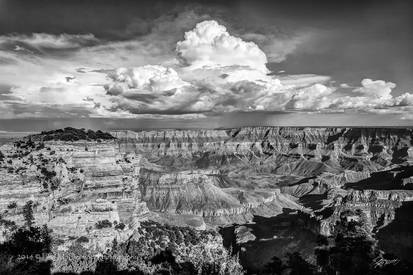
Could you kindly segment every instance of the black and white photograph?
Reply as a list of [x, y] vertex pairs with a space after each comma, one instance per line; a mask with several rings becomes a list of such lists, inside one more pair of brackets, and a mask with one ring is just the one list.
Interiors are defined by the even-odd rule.
[[413, 2], [408, 0], [75, 0], [0, 0], [0, 275], [352, 275], [413, 275]]

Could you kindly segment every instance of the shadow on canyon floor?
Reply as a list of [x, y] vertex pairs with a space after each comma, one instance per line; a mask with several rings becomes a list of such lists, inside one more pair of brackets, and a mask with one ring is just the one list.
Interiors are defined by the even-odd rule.
[[240, 264], [250, 273], [259, 272], [275, 257], [280, 258], [291, 252], [299, 251], [304, 258], [310, 257], [313, 253], [316, 245], [318, 233], [316, 231], [317, 221], [309, 217], [309, 215], [299, 211], [288, 209], [284, 209], [282, 214], [268, 218], [255, 216], [252, 224], [242, 224], [253, 231], [250, 232], [256, 236], [256, 240], [241, 244], [237, 244], [235, 229], [237, 225], [221, 228], [220, 232], [224, 240], [224, 246], [233, 250], [233, 253], [239, 253]]
[[395, 219], [389, 224], [380, 230], [377, 234], [377, 239], [379, 240], [379, 244], [380, 248], [390, 253], [392, 253], [398, 257], [413, 264], [413, 202], [405, 202], [401, 207], [397, 209], [395, 215]]
[[403, 184], [403, 179], [405, 179], [413, 176], [413, 166], [403, 166], [391, 170], [373, 173], [369, 178], [353, 183], [346, 183], [344, 188], [349, 188], [357, 190], [364, 190], [368, 189], [379, 190], [393, 190], [400, 189], [409, 190], [413, 190], [413, 184]]

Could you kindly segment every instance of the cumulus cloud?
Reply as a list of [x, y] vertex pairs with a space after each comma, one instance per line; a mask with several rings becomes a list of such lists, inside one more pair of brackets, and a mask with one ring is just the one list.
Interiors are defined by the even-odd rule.
[[391, 97], [391, 91], [396, 87], [396, 83], [388, 82], [381, 80], [363, 79], [361, 82], [361, 87], [355, 89], [354, 92], [359, 93], [364, 96], [366, 97], [373, 98], [381, 98], [385, 99]]
[[409, 94], [404, 95], [403, 98], [397, 97], [392, 97], [392, 90], [396, 87], [396, 83], [388, 82], [381, 80], [363, 79], [361, 82], [361, 86], [353, 89], [352, 94], [340, 97], [333, 100], [330, 107], [345, 109], [378, 109], [399, 106], [402, 102], [407, 103], [407, 99]]
[[147, 65], [142, 67], [130, 68], [119, 68], [113, 73], [109, 75], [113, 83], [105, 86], [107, 94], [111, 103], [107, 108], [114, 111], [121, 110], [136, 114], [155, 113], [173, 113], [196, 112], [188, 103], [195, 100], [197, 95], [190, 84], [182, 80], [174, 69], [156, 65]]
[[399, 96], [394, 99], [394, 105], [399, 106], [413, 106], [413, 94], [409, 93], [405, 93]]
[[[189, 10], [175, 15], [166, 15], [156, 20], [139, 32], [143, 35], [137, 39], [115, 42], [100, 41], [92, 35], [61, 35], [41, 34], [1, 36], [0, 47], [5, 50], [0, 52], [0, 75], [5, 84], [14, 86], [10, 95], [5, 96], [9, 116], [13, 108], [21, 110], [24, 103], [29, 107], [23, 112], [19, 112], [20, 117], [23, 113], [29, 116], [49, 116], [48, 109], [35, 106], [53, 106], [64, 109], [64, 114], [69, 115], [71, 108], [74, 114], [83, 108], [90, 108], [90, 115], [103, 116], [125, 116], [148, 113], [177, 114], [211, 112], [227, 112], [241, 110], [279, 110], [286, 101], [280, 81], [276, 76], [267, 76], [266, 59], [265, 55], [255, 44], [230, 35], [222, 25], [209, 21], [203, 32], [198, 32], [199, 38], [207, 44], [198, 43], [194, 51], [186, 51], [187, 62], [194, 62], [187, 67], [173, 60], [176, 58], [174, 51], [170, 51], [180, 35], [190, 26], [195, 26], [200, 19], [208, 19], [208, 15], [199, 15]], [[208, 61], [208, 70], [201, 61], [205, 53], [200, 49], [205, 46], [212, 55]], [[182, 40], [182, 46], [189, 46], [189, 40]], [[37, 113], [29, 114], [30, 105]], [[145, 64], [162, 64], [162, 66], [145, 66]], [[203, 68], [198, 68], [195, 63]]]
[[[287, 80], [285, 84], [274, 75], [268, 75], [259, 70], [244, 66], [205, 67], [191, 70], [183, 69], [178, 67], [178, 71], [160, 66], [143, 66], [138, 68], [124, 69], [118, 69], [115, 74], [111, 76], [111, 83], [105, 87], [113, 105], [109, 109], [113, 111], [122, 110], [137, 114], [158, 113], [170, 114], [183, 113], [219, 113], [241, 111], [280, 111], [290, 109], [306, 109], [315, 108], [315, 104], [320, 104], [319, 100], [322, 96], [326, 96], [335, 90], [315, 82], [329, 79], [306, 75], [302, 81], [297, 78]], [[135, 82], [137, 78], [141, 82]], [[323, 104], [318, 108], [324, 108]]]
[[178, 57], [183, 65], [195, 68], [222, 66], [233, 66], [231, 65], [247, 66], [264, 72], [268, 71], [266, 67], [267, 59], [265, 54], [255, 43], [244, 41], [240, 38], [230, 35], [225, 27], [212, 20], [208, 20], [197, 24], [193, 30], [186, 32], [184, 40], [177, 43], [176, 49]]
[[390, 94], [396, 85], [382, 80], [363, 79], [359, 87], [342, 86], [335, 87], [328, 76], [312, 75], [269, 75], [265, 66], [266, 56], [257, 46], [230, 35], [224, 26], [220, 25], [215, 21], [208, 20], [197, 24], [193, 30], [186, 32], [185, 39], [177, 43], [177, 55], [180, 63], [173, 68], [161, 66], [144, 66], [127, 69], [123, 68], [118, 69], [115, 74], [110, 76], [112, 82], [106, 88], [111, 104], [106, 110], [128, 112], [135, 114], [146, 114], [150, 113], [169, 114], [200, 113], [200, 114], [245, 111], [284, 111], [289, 110], [326, 112], [350, 109], [377, 112], [385, 108], [392, 108], [395, 113], [400, 106], [409, 106], [412, 102], [411, 94], [394, 97]]
[[330, 97], [336, 88], [334, 88], [325, 86], [325, 85], [317, 83], [309, 87], [299, 89], [293, 94], [290, 102], [289, 103], [289, 108], [295, 109], [310, 110], [317, 110], [329, 108], [331, 104], [331, 100]]
[[[266, 37], [252, 34], [232, 36], [226, 28], [215, 21], [209, 20], [195, 24], [200, 17], [188, 11], [172, 18], [163, 17], [158, 21], [138, 32], [145, 32], [139, 39], [114, 42], [100, 41], [90, 35], [49, 35], [45, 34], [0, 36], [0, 80], [8, 92], [0, 92], [0, 117], [48, 117], [53, 116], [68, 117], [79, 116], [126, 117], [159, 116], [196, 118], [217, 113], [266, 111], [325, 112], [347, 110], [402, 114], [405, 119], [410, 119], [413, 108], [413, 94], [407, 93], [397, 96], [392, 95], [396, 84], [381, 80], [363, 79], [360, 85], [336, 85], [329, 76], [309, 74], [295, 75], [283, 75], [270, 74], [266, 66], [267, 60], [278, 62], [284, 60], [303, 40], [281, 42], [279, 38], [270, 35]], [[182, 42], [176, 37], [187, 31]], [[187, 30], [188, 25], [195, 26], [192, 30]], [[56, 52], [68, 54], [56, 56]]]
[[266, 54], [267, 58], [269, 62], [274, 62], [279, 63], [287, 59], [288, 56], [296, 51], [300, 45], [304, 44], [309, 41], [312, 37], [312, 33], [308, 32], [299, 33], [291, 35], [273, 34], [252, 33], [248, 33], [242, 34], [242, 38], [249, 41], [253, 41], [257, 43], [263, 50]]
[[[124, 68], [120, 68], [116, 70], [115, 74], [111, 75], [111, 76], [115, 82], [124, 84], [124, 87], [120, 87], [123, 89], [129, 89], [146, 90], [152, 92], [160, 92], [180, 88], [188, 84], [181, 80], [177, 73], [174, 69], [161, 66], [151, 65], [144, 66], [130, 69]], [[108, 88], [108, 92], [113, 93], [112, 88]], [[114, 89], [119, 90], [119, 86]]]
[[[349, 91], [334, 92], [338, 89], [331, 87], [327, 87], [323, 85], [316, 84], [311, 87], [302, 89], [297, 92], [289, 104], [289, 108], [296, 109], [319, 110], [350, 110], [348, 109], [376, 112], [388, 112], [398, 113], [404, 110], [400, 107], [413, 106], [413, 94], [406, 93], [396, 97], [392, 96], [392, 90], [397, 86], [394, 83], [381, 80], [363, 79], [361, 82], [361, 86]], [[348, 84], [344, 88], [349, 89]]]
[[160, 66], [143, 66], [138, 68], [124, 69], [119, 69], [111, 77], [111, 83], [105, 87], [112, 103], [110, 110], [127, 110], [135, 114], [158, 113], [172, 114], [183, 113], [196, 113], [242, 111], [258, 110], [268, 107], [281, 108], [271, 97], [281, 92], [282, 85], [279, 80], [247, 67], [228, 67], [195, 69], [190, 71], [181, 70], [180, 75], [173, 69]]
[[[194, 29], [186, 33], [184, 40], [177, 43], [177, 55], [181, 63], [174, 68], [162, 66], [144, 66], [129, 68], [120, 68], [110, 75], [111, 82], [105, 87], [111, 103], [106, 109], [115, 112], [119, 110], [128, 111], [135, 114], [158, 113], [170, 114], [183, 113], [210, 113], [238, 111], [269, 110], [282, 110], [290, 97], [286, 88], [299, 87], [292, 81], [284, 86], [276, 76], [267, 75], [266, 56], [255, 44], [230, 35], [224, 26], [220, 25], [215, 21], [205, 21], [196, 25]], [[316, 76], [304, 76], [309, 79]]]

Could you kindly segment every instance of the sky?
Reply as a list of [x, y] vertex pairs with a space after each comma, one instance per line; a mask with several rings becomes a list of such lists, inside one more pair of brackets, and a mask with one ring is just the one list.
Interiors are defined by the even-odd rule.
[[253, 1], [241, 0], [194, 1], [64, 0], [0, 0], [0, 131], [34, 131], [68, 126], [105, 129], [122, 128], [214, 128], [248, 126], [413, 126], [413, 4], [408, 1], [314, 1]]

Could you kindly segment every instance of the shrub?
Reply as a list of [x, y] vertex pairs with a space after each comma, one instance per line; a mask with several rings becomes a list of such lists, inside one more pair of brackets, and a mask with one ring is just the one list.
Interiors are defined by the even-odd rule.
[[72, 209], [69, 205], [68, 207], [65, 207], [60, 210], [60, 213], [68, 213], [72, 211]]
[[49, 229], [45, 226], [41, 227], [19, 228], [12, 234], [9, 240], [1, 244], [0, 245], [0, 274], [50, 274], [51, 262], [50, 260], [44, 261], [44, 257], [51, 252], [51, 238]]
[[125, 228], [125, 224], [121, 222], [122, 223], [120, 223], [116, 225], [115, 224], [115, 229], [123, 230]]
[[23, 214], [26, 226], [30, 227], [32, 226], [34, 221], [33, 210], [33, 201], [29, 200], [31, 201], [26, 202], [26, 203], [23, 208]]
[[16, 229], [16, 223], [13, 221], [3, 219], [0, 215], [0, 226], [4, 226], [6, 228]]
[[83, 236], [79, 237], [76, 241], [76, 242], [81, 243], [85, 243], [89, 242], [89, 240], [86, 236]]
[[12, 202], [9, 204], [8, 204], [7, 208], [9, 209], [13, 209], [17, 208], [17, 204], [14, 200], [14, 202]]
[[45, 148], [45, 146], [43, 142], [42, 142], [38, 144], [36, 148], [36, 150], [41, 150]]
[[112, 227], [112, 223], [108, 220], [106, 219], [104, 220], [99, 221], [95, 224], [95, 228], [97, 229], [108, 228]]
[[44, 141], [53, 140], [69, 141], [88, 140], [109, 140], [115, 138], [111, 134], [103, 132], [99, 130], [96, 132], [92, 130], [78, 129], [70, 127], [65, 127], [67, 128], [61, 129], [41, 132], [41, 134], [36, 136], [41, 137]]
[[16, 231], [12, 235], [10, 240], [2, 244], [1, 245], [4, 250], [0, 249], [0, 250], [5, 251], [12, 255], [33, 255], [45, 253], [50, 253], [52, 240], [50, 236], [50, 231], [46, 226], [41, 227], [20, 228]]

